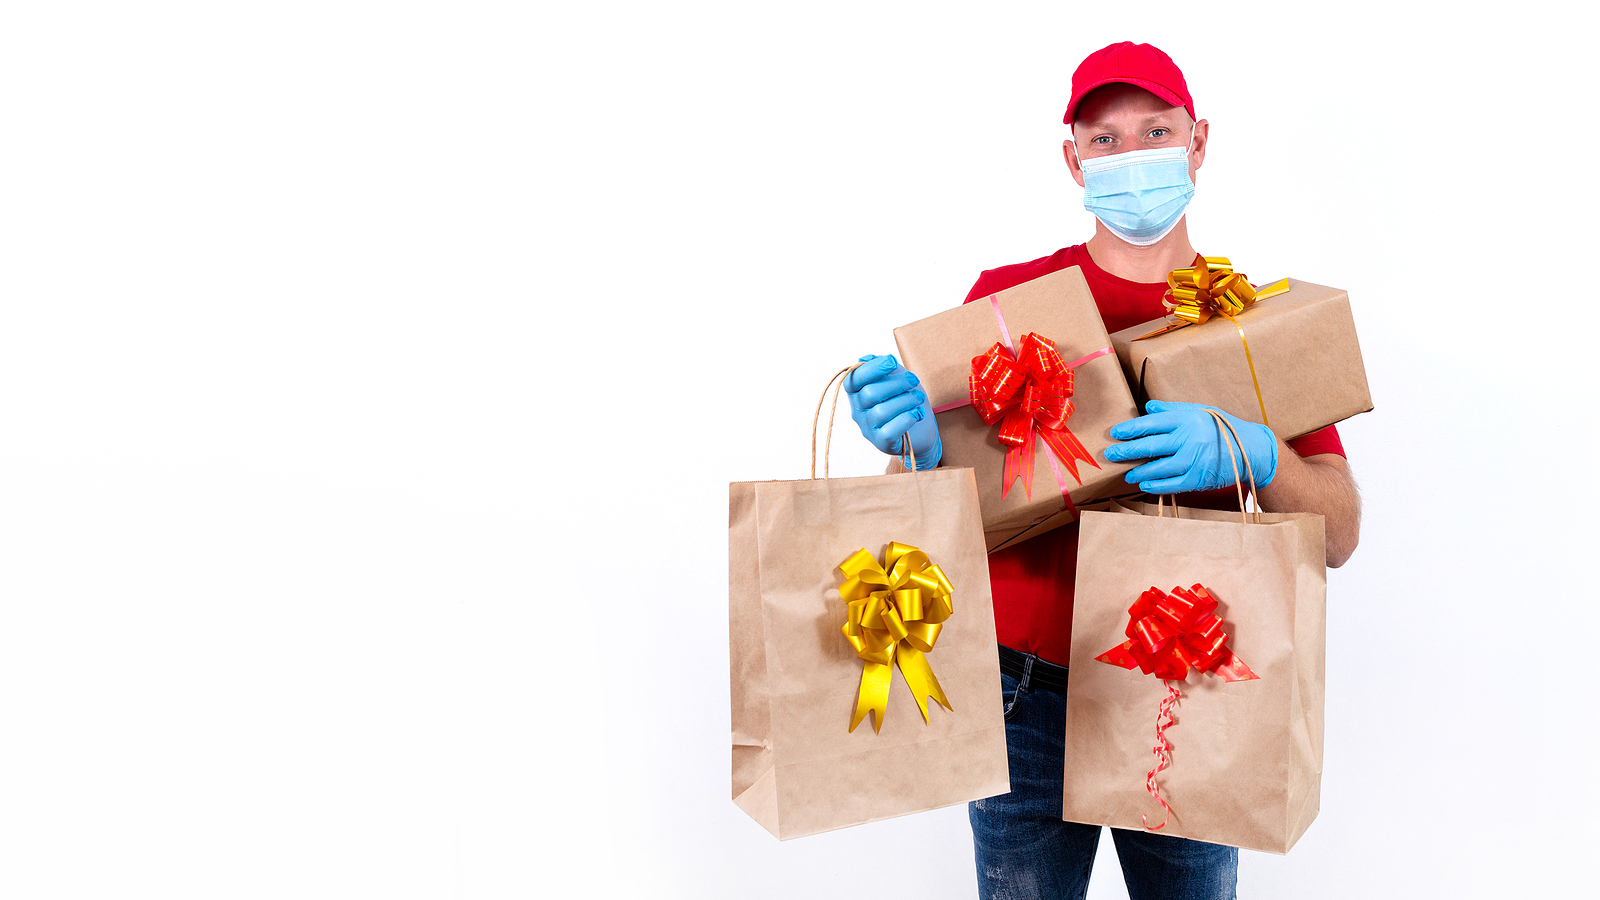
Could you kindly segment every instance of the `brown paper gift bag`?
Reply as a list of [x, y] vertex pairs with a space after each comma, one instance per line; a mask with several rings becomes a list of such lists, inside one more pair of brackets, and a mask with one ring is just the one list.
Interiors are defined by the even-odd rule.
[[[1082, 514], [1066, 716], [1063, 819], [1137, 830], [1167, 820], [1158, 833], [1286, 854], [1318, 813], [1323, 749], [1323, 696], [1326, 575], [1323, 518], [1319, 515], [1183, 510], [1179, 519], [1151, 504], [1127, 503], [1108, 511]], [[1162, 592], [1199, 583], [1218, 601], [1229, 650], [1259, 678], [1228, 682], [1216, 674], [1187, 669], [1173, 720], [1163, 731], [1170, 746], [1170, 764], [1153, 779], [1171, 814], [1147, 790], [1147, 776], [1156, 766], [1156, 718], [1169, 689], [1159, 677], [1096, 659], [1129, 641], [1129, 607], [1153, 586]]]
[[[1009, 791], [1004, 723], [997, 697], [1000, 679], [987, 564], [972, 470], [947, 468], [893, 475], [832, 479], [824, 479], [730, 483], [729, 590], [732, 723], [732, 791], [734, 803], [781, 840], [999, 795]], [[948, 581], [952, 610], [925, 659], [949, 708], [926, 699], [926, 722], [898, 664], [891, 669], [885, 716], [870, 713], [851, 731], [866, 664], [842, 632], [851, 611], [841, 596], [841, 564], [863, 549], [881, 563], [891, 541], [920, 548]], [[896, 642], [897, 655], [921, 655]]]
[[[991, 302], [975, 301], [900, 327], [893, 331], [903, 363], [920, 378], [937, 416], [945, 465], [975, 467], [987, 547], [992, 551], [1071, 522], [1075, 515], [1065, 502], [1045, 445], [1036, 441], [1031, 491], [1019, 480], [1007, 491], [1002, 490], [1006, 450], [997, 437], [998, 425], [985, 424], [970, 403], [946, 409], [969, 400], [972, 361], [1009, 337], [1015, 353], [1031, 331], [1050, 341], [1065, 364], [1113, 346], [1080, 268], [1070, 267], [995, 294]], [[1095, 462], [1076, 462], [1077, 478], [1057, 463], [1072, 502], [1078, 505], [1100, 498], [1129, 493], [1122, 477], [1133, 464], [1107, 462], [1103, 455], [1111, 425], [1140, 415], [1113, 352], [1073, 367], [1073, 412], [1065, 424]]]
[[[1159, 319], [1114, 333], [1110, 337], [1139, 403], [1149, 398], [1209, 404], [1245, 420], [1263, 425], [1262, 405], [1275, 433], [1288, 440], [1374, 409], [1346, 290], [1290, 279], [1287, 292], [1260, 300], [1237, 316], [1238, 327], [1221, 316], [1139, 341], [1167, 323]], [[1239, 333], [1241, 326], [1248, 342], [1249, 359]], [[1261, 397], [1258, 402], [1255, 385], [1259, 381]]]

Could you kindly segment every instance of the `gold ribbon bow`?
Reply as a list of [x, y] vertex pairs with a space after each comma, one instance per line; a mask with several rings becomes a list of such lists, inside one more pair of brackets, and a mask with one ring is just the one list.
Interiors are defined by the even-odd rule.
[[893, 666], [898, 664], [926, 723], [930, 720], [925, 697], [931, 697], [949, 711], [953, 711], [924, 655], [932, 650], [944, 623], [952, 614], [952, 586], [940, 568], [932, 563], [924, 552], [914, 546], [893, 542], [888, 545], [882, 567], [865, 548], [858, 550], [837, 567], [847, 577], [838, 590], [849, 607], [848, 622], [840, 629], [864, 663], [858, 696], [849, 731], [853, 732], [870, 709], [874, 714], [874, 731], [880, 733], [887, 706]]
[[1270, 426], [1244, 331], [1235, 317], [1258, 301], [1289, 291], [1288, 278], [1283, 279], [1258, 289], [1254, 288], [1243, 274], [1235, 272], [1229, 259], [1221, 257], [1200, 257], [1197, 265], [1172, 271], [1167, 277], [1169, 288], [1163, 302], [1178, 321], [1134, 340], [1144, 340], [1194, 324], [1203, 324], [1215, 315], [1228, 319], [1239, 331], [1264, 423]]
[[1167, 277], [1169, 288], [1163, 302], [1178, 322], [1136, 339], [1141, 340], [1193, 324], [1205, 323], [1215, 314], [1238, 323], [1233, 319], [1256, 302], [1288, 291], [1288, 279], [1283, 279], [1258, 289], [1253, 287], [1243, 274], [1235, 272], [1229, 259], [1222, 257], [1199, 257], [1197, 266], [1173, 270]]

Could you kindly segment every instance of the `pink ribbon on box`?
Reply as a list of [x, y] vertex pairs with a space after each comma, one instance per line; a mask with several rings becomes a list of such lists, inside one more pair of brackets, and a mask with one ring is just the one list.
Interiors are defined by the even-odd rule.
[[[975, 369], [992, 354], [1003, 353], [1016, 361], [1018, 353], [1004, 319], [997, 295], [990, 295], [988, 299], [993, 310], [1002, 339], [991, 351], [972, 360]], [[1070, 377], [1073, 370], [1091, 361], [1114, 352], [1112, 347], [1105, 347], [1070, 362], [1060, 363], [1052, 343], [1045, 341], [1037, 334], [1029, 334], [1028, 341], [1042, 343], [1052, 360], [1063, 368], [1067, 377], [1067, 393], [1070, 397]], [[1060, 453], [1068, 452], [1066, 448], [1058, 450], [1055, 443], [1046, 439], [1046, 457], [1067, 508], [1076, 512], [1070, 497], [1070, 488], [1067, 484], [1057, 458]], [[935, 407], [932, 411], [937, 414], [973, 404], [979, 388], [975, 375], [973, 383], [973, 393], [965, 399]], [[1027, 459], [1022, 471], [1025, 475], [1025, 489], [1031, 497], [1031, 481], [1033, 442], [1031, 438], [1033, 430], [1030, 425], [1026, 447]], [[1013, 477], [1012, 453], [1008, 451], [1008, 463], [1004, 480], [1008, 490]], [[1072, 456], [1069, 452], [1068, 458], [1063, 460], [1072, 469], [1075, 480], [1080, 482]], [[1085, 450], [1082, 457], [1092, 465], [1099, 467]], [[1065, 415], [1071, 416], [1071, 404], [1068, 400]], [[1077, 445], [1081, 450], [1081, 444], [1073, 437], [1069, 445]], [[991, 416], [982, 416], [987, 423]]]

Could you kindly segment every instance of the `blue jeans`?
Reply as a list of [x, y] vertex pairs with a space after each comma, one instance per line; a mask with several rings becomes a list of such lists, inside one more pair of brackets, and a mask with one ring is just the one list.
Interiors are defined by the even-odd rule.
[[[984, 900], [1083, 900], [1100, 834], [1100, 826], [1061, 821], [1064, 761], [1065, 696], [1002, 673], [1011, 792], [969, 804], [980, 897]], [[1141, 831], [1111, 829], [1130, 900], [1233, 900], [1236, 896], [1237, 848]]]

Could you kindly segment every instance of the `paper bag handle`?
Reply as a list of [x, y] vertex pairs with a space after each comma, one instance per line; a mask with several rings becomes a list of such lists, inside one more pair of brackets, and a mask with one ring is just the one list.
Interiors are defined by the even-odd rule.
[[1248, 455], [1242, 453], [1243, 444], [1232, 425], [1217, 411], [1208, 409], [1207, 411], [1218, 423], [1219, 431], [1224, 430], [1233, 438], [1232, 442], [1223, 440], [1229, 454], [1240, 504], [1241, 522], [1246, 524], [1246, 503], [1238, 463], [1238, 459], [1233, 450], [1234, 443], [1237, 443], [1241, 450], [1240, 455], [1244, 456], [1245, 470], [1251, 485], [1250, 497], [1256, 524], [1260, 522], [1260, 510], [1259, 501], [1256, 495], [1256, 485]]
[[1165, 502], [1170, 497], [1175, 518], [1181, 518], [1180, 509], [1176, 501], [1175, 496], [1169, 495], [1157, 495], [1157, 505], [1158, 517], [1164, 517]]
[[[1233, 449], [1233, 444], [1225, 439], [1223, 442], [1228, 452], [1240, 503], [1241, 524], [1250, 524], [1246, 517], [1246, 502], [1239, 470], [1238, 459]], [[1256, 525], [1260, 523], [1260, 509], [1253, 472], [1248, 456], [1244, 454], [1245, 470], [1251, 485], [1250, 500], [1254, 510], [1253, 514]], [[1206, 410], [1218, 423], [1219, 431], [1225, 430], [1242, 449], [1242, 444], [1235, 430], [1220, 413], [1210, 409]], [[1158, 517], [1163, 517], [1167, 495], [1157, 495], [1157, 509]], [[1171, 498], [1175, 518], [1181, 518], [1175, 496]]]
[[[860, 362], [842, 369], [831, 378], [822, 393], [813, 420], [813, 430], [811, 438], [811, 457], [810, 478], [815, 481], [817, 431], [820, 420], [820, 414], [830, 388], [834, 391], [823, 455], [824, 465], [824, 481], [829, 477], [829, 457], [831, 450], [831, 438], [836, 411], [839, 391], [843, 384], [843, 377], [864, 363]], [[901, 444], [902, 449], [909, 447], [909, 433], [902, 435]], [[915, 453], [912, 451], [910, 471], [917, 472]]]

